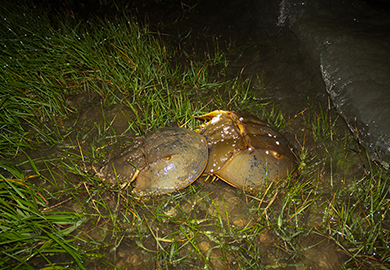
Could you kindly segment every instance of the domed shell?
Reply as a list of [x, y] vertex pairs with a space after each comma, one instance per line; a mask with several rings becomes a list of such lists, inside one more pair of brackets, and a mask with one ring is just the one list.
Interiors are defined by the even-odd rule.
[[136, 196], [148, 196], [166, 194], [186, 187], [197, 179], [202, 173], [207, 163], [208, 153], [207, 144], [204, 136], [190, 130], [179, 128], [161, 128], [143, 138], [139, 138], [135, 140], [133, 144], [103, 166], [98, 175], [102, 178], [112, 183], [129, 183], [136, 180], [135, 187], [132, 192]]
[[259, 191], [266, 182], [276, 181], [287, 176], [296, 169], [296, 160], [285, 138], [267, 124], [253, 116], [245, 116], [241, 113], [219, 110], [200, 116], [199, 118], [207, 121], [200, 129], [200, 134], [204, 135], [208, 143], [209, 153], [209, 162], [203, 174], [214, 174], [226, 182], [236, 187], [249, 191]]

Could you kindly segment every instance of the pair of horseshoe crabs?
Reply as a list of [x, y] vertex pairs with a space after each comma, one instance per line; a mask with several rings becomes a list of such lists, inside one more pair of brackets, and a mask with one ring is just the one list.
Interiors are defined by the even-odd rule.
[[192, 183], [201, 175], [214, 175], [235, 187], [254, 192], [259, 191], [266, 181], [272, 182], [288, 176], [292, 172], [296, 169], [296, 160], [285, 138], [267, 124], [252, 116], [245, 116], [240, 113], [227, 111], [217, 110], [197, 118], [208, 121], [197, 132], [181, 128], [161, 128], [146, 136], [136, 138], [132, 144], [100, 169], [98, 176], [112, 183], [127, 184], [137, 180], [132, 192], [136, 196], [150, 196], [170, 193], [186, 187]]

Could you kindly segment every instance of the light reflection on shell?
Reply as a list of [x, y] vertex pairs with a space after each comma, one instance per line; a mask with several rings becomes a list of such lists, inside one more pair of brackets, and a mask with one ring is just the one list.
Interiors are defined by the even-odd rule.
[[[137, 196], [146, 196], [159, 195], [173, 192], [184, 188], [196, 180], [202, 173], [207, 163], [207, 144], [205, 138], [201, 135], [193, 131], [180, 128], [161, 128], [141, 139], [142, 143], [129, 147], [107, 164], [103, 166], [98, 174], [98, 176], [112, 183], [129, 183], [135, 180], [136, 182], [133, 194]], [[135, 168], [139, 168], [139, 174]]]
[[276, 181], [282, 178], [286, 178], [290, 173], [296, 169], [296, 160], [287, 142], [284, 137], [265, 123], [253, 116], [247, 117], [239, 113], [219, 110], [203, 115], [197, 118], [209, 121], [200, 128], [200, 133], [205, 136], [208, 142], [209, 150], [209, 161], [203, 174], [213, 174], [230, 184], [236, 187], [249, 191], [257, 191], [261, 189], [266, 182]]

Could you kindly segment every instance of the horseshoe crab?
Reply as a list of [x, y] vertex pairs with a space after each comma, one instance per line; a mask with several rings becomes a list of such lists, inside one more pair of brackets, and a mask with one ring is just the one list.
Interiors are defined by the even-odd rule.
[[97, 175], [103, 179], [112, 183], [127, 184], [136, 180], [135, 187], [132, 192], [135, 196], [148, 196], [166, 194], [186, 187], [197, 179], [202, 173], [207, 163], [207, 144], [205, 138], [201, 135], [193, 131], [180, 128], [161, 128], [146, 136], [135, 139], [132, 145], [126, 149], [118, 156], [111, 160], [101, 168]]
[[296, 160], [285, 138], [265, 123], [253, 116], [245, 116], [240, 113], [220, 110], [217, 110], [196, 118], [209, 121], [200, 127], [200, 132], [206, 139], [208, 144], [209, 152], [208, 163], [204, 172], [207, 175], [215, 175], [231, 185], [249, 191], [259, 191], [266, 181], [270, 182], [278, 180], [287, 176], [296, 169]]

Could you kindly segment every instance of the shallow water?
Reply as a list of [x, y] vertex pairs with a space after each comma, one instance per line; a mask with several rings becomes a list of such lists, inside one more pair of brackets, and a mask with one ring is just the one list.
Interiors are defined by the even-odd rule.
[[[75, 123], [73, 118], [64, 123], [75, 131], [68, 134], [64, 142], [56, 147], [30, 153], [30, 157], [42, 171], [49, 181], [43, 182], [37, 179], [32, 182], [51, 192], [56, 193], [60, 190], [69, 190], [69, 194], [65, 193], [55, 201], [50, 201], [53, 205], [60, 203], [58, 210], [74, 211], [90, 215], [90, 219], [80, 227], [77, 236], [86, 237], [93, 241], [95, 245], [80, 244], [100, 255], [86, 262], [87, 269], [102, 269], [106, 267], [129, 267], [133, 269], [154, 269], [162, 267], [172, 269], [196, 269], [206, 267], [213, 269], [238, 269], [256, 267], [290, 269], [304, 269], [308, 266], [314, 269], [338, 269], [346, 258], [334, 243], [320, 234], [310, 232], [310, 228], [322, 227], [323, 223], [323, 214], [337, 187], [350, 184], [363, 173], [361, 156], [353, 152], [338, 148], [337, 144], [315, 140], [304, 124], [299, 119], [294, 119], [287, 126], [284, 133], [294, 146], [296, 154], [300, 156], [300, 143], [308, 148], [310, 159], [306, 162], [312, 173], [304, 177], [312, 177], [309, 189], [300, 193], [302, 197], [290, 194], [291, 186], [299, 188], [305, 182], [303, 178], [296, 178], [278, 188], [273, 187], [268, 195], [263, 198], [262, 194], [246, 194], [220, 180], [214, 181], [202, 177], [189, 187], [179, 192], [149, 199], [138, 200], [129, 194], [130, 190], [107, 189], [85, 183], [82, 174], [93, 175], [107, 159], [115, 155], [134, 138], [135, 134], [127, 130], [129, 118], [120, 116], [124, 113], [131, 116], [131, 112], [118, 105], [107, 108], [99, 105], [99, 98], [86, 94], [81, 94], [69, 98], [76, 112], [75, 117], [79, 120]], [[72, 166], [72, 159], [80, 162], [80, 158], [74, 158], [83, 151], [86, 161], [78, 165], [80, 171], [70, 172], [61, 170], [60, 161]], [[97, 140], [97, 129], [106, 122], [112, 124], [103, 141]], [[309, 201], [313, 200], [311, 206], [295, 218], [292, 213], [301, 207], [304, 200]], [[99, 146], [103, 149], [95, 159], [88, 158], [91, 145]], [[330, 158], [339, 153], [345, 155], [345, 164], [338, 164]], [[84, 191], [72, 198], [72, 183]], [[46, 165], [38, 161], [43, 159], [49, 164], [51, 174], [44, 169]], [[285, 215], [291, 215], [291, 219], [280, 224]], [[26, 162], [21, 168], [25, 168], [25, 172], [32, 170]], [[286, 206], [285, 200], [292, 201]], [[334, 166], [330, 172], [330, 163]], [[56, 258], [60, 261], [67, 258]], [[333, 176], [333, 183], [329, 182]]]
[[[273, 102], [280, 105], [283, 112], [290, 115], [289, 120], [282, 132], [302, 160], [299, 176], [277, 187], [273, 187], [263, 199], [263, 193], [247, 194], [230, 186], [222, 181], [200, 178], [194, 184], [180, 192], [144, 200], [138, 200], [129, 194], [131, 190], [108, 189], [98, 180], [95, 187], [84, 180], [85, 175], [92, 177], [103, 163], [115, 155], [138, 134], [127, 128], [134, 117], [133, 113], [128, 107], [120, 105], [105, 107], [97, 95], [84, 93], [69, 97], [69, 105], [75, 109], [74, 116], [63, 123], [65, 127], [74, 129], [70, 134], [63, 134], [65, 141], [56, 147], [28, 153], [49, 181], [31, 179], [32, 182], [53, 193], [62, 192], [62, 197], [51, 200], [51, 205], [60, 204], [56, 209], [86, 213], [90, 219], [79, 228], [76, 236], [89, 238], [93, 244], [78, 243], [94, 253], [84, 264], [87, 269], [127, 268], [132, 269], [254, 269], [338, 269], [348, 258], [333, 241], [324, 234], [323, 227], [327, 225], [324, 216], [331, 202], [343, 205], [344, 197], [334, 197], [339, 189], [351, 186], [365, 175], [369, 167], [361, 150], [351, 136], [344, 122], [338, 119], [325, 94], [317, 89], [324, 87], [320, 75], [306, 70], [312, 65], [288, 33], [279, 33], [273, 38], [243, 40], [249, 33], [234, 34], [232, 41], [225, 37], [218, 17], [193, 15], [192, 19], [178, 25], [160, 25], [163, 32], [169, 26], [171, 34], [192, 29], [194, 34], [179, 43], [185, 49], [193, 48], [195, 43], [217, 39], [224, 47], [231, 65], [227, 77], [242, 74], [243, 79], [253, 75], [254, 103]], [[32, 171], [26, 158], [21, 166], [27, 174]], [[64, 171], [62, 162], [80, 170], [72, 172]], [[201, 54], [204, 44], [196, 48], [195, 52]], [[205, 28], [206, 22], [214, 25], [215, 29]], [[286, 67], [297, 72], [289, 74], [285, 73]], [[83, 190], [74, 197], [72, 189]], [[36, 266], [43, 266], [46, 262], [37, 261]], [[328, 117], [322, 117], [320, 106]], [[329, 129], [333, 125], [333, 130], [324, 131], [323, 126]], [[80, 156], [85, 156], [85, 162], [80, 162]], [[301, 191], [292, 194], [293, 187]], [[259, 111], [255, 109], [251, 113], [258, 115]], [[46, 166], [50, 167], [51, 173], [45, 170]], [[258, 74], [263, 80], [255, 79]], [[214, 94], [206, 91], [205, 96]], [[303, 159], [305, 150], [308, 158]], [[286, 40], [294, 42], [286, 44]], [[177, 42], [176, 36], [172, 42]]]

